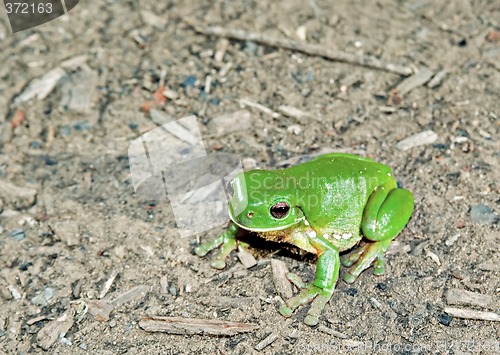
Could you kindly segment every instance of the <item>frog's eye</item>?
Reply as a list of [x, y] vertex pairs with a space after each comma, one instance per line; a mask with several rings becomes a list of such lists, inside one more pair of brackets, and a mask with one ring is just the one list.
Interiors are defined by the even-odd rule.
[[277, 219], [282, 219], [282, 218], [286, 217], [290, 210], [290, 207], [288, 203], [284, 202], [278, 202], [270, 208], [270, 212], [273, 217]]
[[227, 191], [227, 192], [232, 199], [234, 192], [234, 182], [233, 180], [229, 182], [226, 187]]

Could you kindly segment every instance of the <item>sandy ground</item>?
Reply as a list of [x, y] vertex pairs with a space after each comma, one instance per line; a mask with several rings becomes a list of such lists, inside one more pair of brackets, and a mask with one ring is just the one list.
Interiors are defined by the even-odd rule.
[[[499, 251], [500, 175], [500, 43], [498, 39], [500, 8], [496, 1], [379, 1], [368, 4], [361, 1], [315, 2], [189, 1], [152, 2], [83, 1], [67, 15], [42, 26], [12, 35], [5, 20], [0, 23], [0, 344], [1, 353], [76, 353], [109, 354], [261, 353], [286, 354], [344, 353], [451, 354], [500, 352], [500, 322], [451, 317], [444, 309], [448, 306], [499, 313]], [[304, 326], [305, 307], [286, 320], [278, 312], [270, 258], [279, 259], [305, 280], [313, 279], [316, 259], [283, 251], [279, 246], [259, 243], [254, 235], [251, 249], [259, 264], [246, 270], [233, 253], [224, 273], [210, 268], [213, 253], [202, 259], [191, 253], [194, 243], [215, 237], [225, 226], [187, 238], [180, 238], [169, 201], [153, 203], [135, 196], [126, 152], [132, 140], [157, 126], [146, 111], [163, 82], [168, 95], [159, 97], [154, 107], [175, 119], [196, 113], [207, 151], [237, 154], [250, 166], [274, 169], [287, 159], [328, 149], [358, 153], [390, 165], [401, 184], [414, 192], [417, 207], [408, 226], [397, 239], [387, 259], [387, 274], [376, 278], [369, 269], [352, 285], [340, 282], [317, 327]], [[433, 75], [404, 94], [403, 75], [243, 41], [225, 41], [197, 33], [182, 20], [190, 16], [201, 23], [319, 45], [356, 56], [369, 56], [418, 71], [428, 68]], [[214, 319], [257, 324], [258, 330], [231, 336], [179, 335], [147, 332], [139, 327], [140, 318], [153, 315]], [[209, 127], [215, 117], [240, 110], [243, 97], [276, 112], [285, 104], [308, 114], [304, 116], [266, 113], [255, 107], [245, 107], [251, 114], [250, 128], [220, 135], [211, 134]], [[429, 129], [437, 135], [434, 140], [402, 151], [396, 143]], [[54, 84], [45, 91], [32, 85], [36, 79]], [[269, 335], [275, 341], [259, 350], [258, 344]], [[213, 80], [209, 90], [205, 90], [207, 75]], [[89, 312], [74, 320], [85, 305]], [[428, 83], [440, 71], [444, 76]], [[470, 299], [459, 292], [474, 292]], [[458, 292], [458, 300], [448, 293]]]

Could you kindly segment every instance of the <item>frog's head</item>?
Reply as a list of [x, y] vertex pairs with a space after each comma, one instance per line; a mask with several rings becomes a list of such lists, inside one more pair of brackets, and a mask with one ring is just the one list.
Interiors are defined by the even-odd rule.
[[228, 184], [228, 190], [231, 196], [229, 207], [229, 214], [232, 221], [241, 228], [251, 231], [258, 232], [264, 232], [282, 230], [293, 226], [304, 220], [304, 216], [302, 211], [294, 202], [295, 191], [288, 189], [286, 184], [281, 184], [277, 182], [280, 178], [279, 171], [254, 170], [239, 174]]

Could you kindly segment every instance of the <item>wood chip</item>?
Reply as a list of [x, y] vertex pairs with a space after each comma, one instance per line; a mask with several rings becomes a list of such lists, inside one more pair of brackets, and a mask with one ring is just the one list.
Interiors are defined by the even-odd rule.
[[7, 288], [8, 290], [11, 294], [14, 299], [14, 300], [18, 300], [22, 298], [22, 296], [20, 292], [12, 285], [8, 285]]
[[301, 110], [292, 106], [284, 105], [282, 105], [278, 107], [278, 111], [284, 115], [290, 117], [295, 118], [299, 120], [313, 118], [315, 118], [315, 116], [307, 112]]
[[107, 294], [115, 279], [118, 275], [118, 271], [114, 270], [113, 270], [110, 276], [106, 282], [105, 283], [99, 295], [99, 299], [101, 299]]
[[493, 300], [492, 296], [484, 294], [469, 291], [458, 289], [450, 289], [446, 294], [446, 299], [448, 304], [453, 305], [470, 305], [475, 306], [486, 307], [493, 304]]
[[230, 336], [242, 333], [254, 331], [259, 328], [258, 324], [225, 321], [221, 320], [213, 320], [193, 318], [172, 317], [158, 316], [153, 316], [151, 317], [145, 317], [139, 322], [139, 326], [144, 330], [150, 332], [163, 332], [173, 334], [187, 335], [198, 334], [206, 334], [224, 336]]
[[397, 85], [395, 89], [398, 95], [403, 96], [410, 92], [414, 89], [423, 85], [429, 81], [433, 75], [433, 71], [426, 67], [421, 67], [419, 71], [414, 74], [401, 82]]
[[275, 333], [271, 333], [261, 341], [255, 346], [255, 350], [260, 351], [262, 350], [274, 342], [278, 337], [279, 336]]
[[276, 118], [280, 117], [280, 114], [267, 107], [262, 105], [247, 98], [241, 98], [239, 101], [240, 105], [245, 106], [251, 107], [263, 112], [264, 113], [274, 118]]
[[224, 56], [229, 46], [229, 42], [226, 38], [222, 38], [217, 41], [216, 46], [215, 55], [214, 53], [214, 58], [216, 62], [222, 62], [224, 58]]
[[441, 263], [439, 258], [436, 254], [431, 251], [427, 251], [426, 254], [429, 257], [439, 266], [441, 266]]
[[35, 97], [39, 100], [42, 100], [50, 94], [57, 84], [62, 77], [66, 74], [65, 70], [59, 67], [56, 67], [40, 77], [32, 80], [26, 87], [21, 94], [20, 94], [14, 99], [12, 103], [11, 108], [17, 107], [20, 103], [28, 101]]
[[434, 131], [430, 130], [426, 130], [419, 133], [415, 134], [400, 141], [396, 145], [396, 147], [401, 150], [405, 151], [418, 146], [422, 145], [431, 144], [437, 140], [438, 136]]
[[322, 325], [318, 327], [318, 331], [334, 336], [338, 338], [345, 339], [347, 339], [349, 336], [343, 333], [337, 331], [328, 327]]
[[289, 299], [293, 296], [293, 292], [291, 282], [288, 280], [287, 275], [289, 272], [286, 265], [283, 261], [275, 259], [271, 259], [271, 264], [273, 275], [273, 279], [276, 290], [279, 295], [285, 299]]
[[433, 78], [427, 83], [427, 87], [432, 88], [434, 88], [440, 85], [448, 73], [448, 71], [444, 69], [435, 74]]
[[460, 236], [460, 234], [456, 234], [450, 237], [445, 241], [445, 245], [447, 246], [451, 246], [457, 241]]
[[113, 311], [114, 307], [109, 303], [105, 301], [101, 300], [90, 300], [85, 302], [88, 308], [87, 312], [91, 315], [97, 320], [101, 322], [106, 322], [109, 320], [111, 312]]
[[66, 311], [63, 315], [56, 319], [48, 323], [38, 332], [37, 337], [37, 341], [38, 345], [45, 350], [47, 350], [56, 342], [59, 337], [63, 336], [70, 330], [74, 323], [74, 310], [71, 308]]
[[500, 321], [500, 315], [494, 312], [478, 311], [471, 309], [463, 309], [451, 307], [445, 307], [444, 312], [450, 315], [458, 318], [471, 319], [479, 320], [494, 321]]
[[26, 322], [27, 325], [32, 325], [39, 322], [47, 319], [48, 317], [44, 315], [43, 315], [31, 319]]
[[113, 299], [111, 302], [114, 306], [118, 307], [127, 303], [132, 303], [132, 302], [136, 304], [144, 298], [150, 290], [150, 287], [146, 285], [139, 285], [135, 287]]
[[254, 256], [245, 249], [240, 246], [238, 246], [238, 251], [237, 255], [239, 259], [245, 268], [249, 269], [257, 264], [257, 262]]

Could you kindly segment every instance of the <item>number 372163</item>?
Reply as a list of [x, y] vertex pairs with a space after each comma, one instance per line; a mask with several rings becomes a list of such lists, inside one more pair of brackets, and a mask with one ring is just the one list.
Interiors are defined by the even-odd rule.
[[13, 13], [18, 14], [35, 14], [52, 13], [53, 9], [52, 7], [52, 3], [36, 3], [38, 4], [32, 3], [32, 4], [20, 2], [16, 2], [12, 3], [7, 1], [5, 4], [7, 13], [9, 14]]

